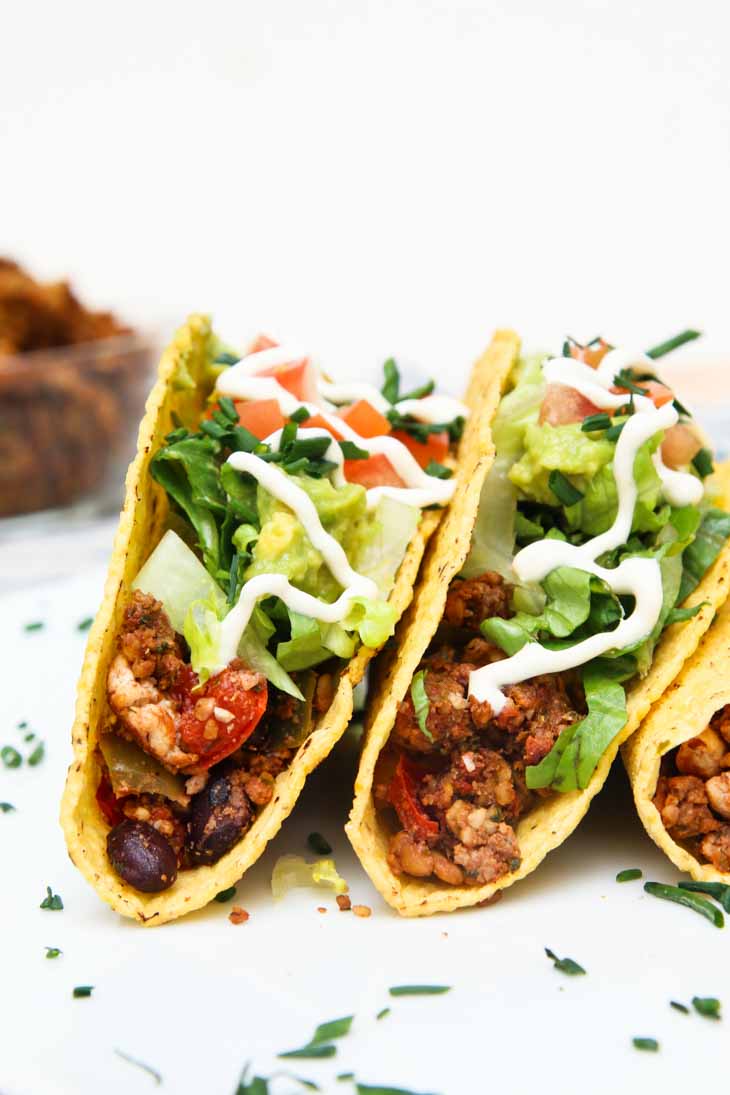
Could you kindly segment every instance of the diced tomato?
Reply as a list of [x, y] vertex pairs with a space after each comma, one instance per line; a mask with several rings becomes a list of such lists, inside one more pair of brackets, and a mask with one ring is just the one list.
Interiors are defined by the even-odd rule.
[[391, 427], [388, 419], [368, 402], [363, 399], [339, 409], [339, 416], [360, 436], [364, 438], [372, 438], [390, 433]]
[[405, 483], [396, 472], [387, 458], [384, 454], [376, 453], [364, 459], [348, 459], [344, 461], [344, 475], [348, 482], [357, 483], [368, 489], [385, 486], [394, 487], [406, 487]]
[[123, 820], [124, 816], [119, 801], [116, 797], [113, 790], [106, 767], [104, 767], [96, 793], [96, 799], [98, 806], [109, 825], [113, 827]]
[[598, 367], [606, 354], [612, 347], [602, 339], [600, 339], [588, 346], [583, 347], [579, 346], [574, 343], [571, 344], [571, 357], [587, 364], [594, 369]]
[[547, 386], [540, 412], [540, 422], [555, 426], [563, 425], [581, 421], [587, 416], [598, 412], [599, 408], [577, 391], [569, 386], [551, 382]]
[[[188, 752], [198, 754], [197, 769], [204, 770], [233, 753], [253, 732], [265, 711], [267, 703], [267, 683], [262, 674], [255, 674], [240, 663], [233, 662], [229, 667], [208, 680], [201, 690], [192, 691], [188, 685], [198, 677], [193, 672], [188, 675], [182, 701], [183, 708], [178, 725], [178, 732], [181, 745]], [[207, 705], [200, 703], [206, 700], [215, 701], [210, 711], [204, 709]]]
[[309, 357], [300, 359], [281, 365], [271, 366], [256, 373], [257, 376], [266, 377], [274, 377], [279, 384], [296, 398], [302, 401], [315, 402], [318, 396], [315, 369]]
[[287, 420], [282, 414], [278, 402], [274, 400], [256, 400], [254, 401], [235, 401], [235, 407], [239, 416], [240, 425], [248, 430], [261, 440], [267, 437], [285, 425]]
[[301, 429], [314, 428], [323, 429], [332, 434], [338, 441], [343, 439], [343, 435], [336, 431], [324, 417], [318, 414], [311, 416], [300, 424]]
[[[645, 395], [653, 400], [655, 407], [659, 408], [675, 399], [673, 391], [661, 382], [657, 380], [649, 380], [636, 380], [637, 386], [643, 389]], [[627, 389], [614, 386], [610, 390], [616, 394], [623, 393], [630, 394]]]
[[662, 458], [666, 465], [672, 468], [677, 468], [689, 465], [702, 447], [702, 442], [695, 431], [690, 425], [683, 423], [677, 423], [667, 431], [661, 445]]
[[264, 350], [274, 348], [280, 344], [265, 334], [260, 334], [254, 340], [248, 351], [248, 354], [260, 352]]
[[427, 440], [424, 444], [410, 436], [407, 432], [398, 430], [393, 432], [393, 437], [405, 445], [423, 469], [432, 461], [442, 463], [449, 451], [449, 433], [445, 431], [428, 435]]
[[394, 807], [405, 830], [420, 841], [439, 834], [439, 824], [427, 814], [417, 798], [417, 789], [421, 772], [405, 755], [401, 755], [388, 791], [388, 799]]

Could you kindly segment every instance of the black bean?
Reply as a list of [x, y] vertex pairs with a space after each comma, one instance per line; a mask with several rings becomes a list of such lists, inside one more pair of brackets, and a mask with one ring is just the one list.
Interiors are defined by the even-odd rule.
[[136, 820], [126, 819], [114, 827], [109, 833], [107, 839], [107, 850], [111, 864], [122, 879], [141, 892], [152, 893], [164, 891], [175, 882], [177, 875], [177, 857], [170, 843], [150, 824]]
[[206, 788], [193, 798], [190, 819], [188, 826], [188, 849], [191, 861], [197, 865], [215, 863], [242, 837], [253, 821], [254, 811], [243, 785], [245, 780], [244, 773], [235, 771], [210, 780]]

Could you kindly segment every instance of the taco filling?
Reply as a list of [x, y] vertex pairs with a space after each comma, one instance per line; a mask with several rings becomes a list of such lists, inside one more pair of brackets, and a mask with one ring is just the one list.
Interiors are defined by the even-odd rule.
[[208, 365], [211, 394], [202, 420], [171, 430], [149, 467], [170, 501], [169, 526], [137, 575], [123, 610], [107, 681], [108, 716], [99, 741], [97, 804], [108, 824], [107, 852], [112, 867], [129, 885], [142, 892], [159, 892], [174, 885], [178, 871], [215, 863], [240, 840], [275, 793], [275, 785], [334, 698], [338, 678], [360, 645], [378, 649], [393, 631], [397, 611], [387, 600], [424, 508], [445, 506], [453, 491], [451, 462], [468, 410], [455, 400], [433, 394], [433, 382], [403, 395], [395, 362], [386, 362], [383, 390], [364, 383], [336, 384], [322, 374], [311, 359], [261, 337], [242, 360], [213, 340]]
[[[665, 629], [693, 617], [700, 609], [680, 607], [719, 554], [730, 533], [730, 516], [715, 505], [712, 457], [697, 423], [655, 372], [655, 359], [696, 335], [688, 332], [642, 355], [615, 349], [600, 338], [584, 346], [567, 339], [561, 357], [524, 357], [515, 364], [492, 427], [497, 454], [484, 484], [469, 555], [460, 575], [451, 582], [442, 620], [398, 709], [392, 733], [374, 772], [374, 799], [384, 819], [390, 819], [389, 866], [395, 875], [434, 879], [454, 886], [490, 884], [518, 869], [522, 860], [516, 824], [548, 796], [586, 788], [604, 752], [628, 723], [626, 686], [649, 673], [656, 645]], [[707, 841], [718, 843], [724, 825], [706, 809]]]
[[710, 864], [721, 872], [730, 872], [730, 704], [715, 713], [704, 732], [685, 742], [662, 758], [661, 771], [653, 801], [669, 836], [702, 863]]

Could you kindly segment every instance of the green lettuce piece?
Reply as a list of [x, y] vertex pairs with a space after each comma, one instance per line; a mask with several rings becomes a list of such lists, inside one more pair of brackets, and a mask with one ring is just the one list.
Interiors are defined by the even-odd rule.
[[730, 535], [730, 514], [720, 509], [712, 507], [704, 513], [692, 543], [683, 552], [683, 572], [677, 600], [681, 604], [697, 586], [706, 572], [716, 560]]
[[216, 613], [221, 617], [226, 609], [225, 595], [189, 546], [172, 530], [168, 529], [135, 578], [131, 587], [153, 596], [160, 601], [175, 631], [182, 635], [189, 608], [194, 601], [210, 602]]
[[347, 616], [343, 622], [343, 626], [348, 630], [353, 630], [357, 631], [363, 644], [373, 649], [379, 649], [395, 631], [396, 614], [394, 608], [387, 602], [364, 597], [357, 597], [352, 600], [350, 609]]
[[275, 629], [265, 612], [257, 605], [239, 643], [238, 654], [251, 668], [263, 674], [269, 682], [281, 691], [301, 701], [305, 699], [301, 691], [286, 671], [268, 649], [267, 644]]
[[584, 668], [582, 676], [588, 710], [587, 715], [562, 732], [551, 750], [538, 765], [527, 767], [525, 773], [527, 786], [531, 789], [550, 788], [562, 792], [585, 788], [605, 751], [626, 723], [627, 717], [625, 692], [622, 686], [614, 677], [607, 675], [603, 668], [590, 664]]
[[152, 476], [165, 490], [187, 517], [196, 533], [198, 543], [207, 569], [215, 573], [219, 565], [219, 536], [217, 516], [225, 514], [226, 498], [220, 484], [219, 470], [216, 458], [221, 446], [208, 437], [190, 437], [165, 446], [156, 453], [151, 462], [150, 469]]
[[183, 633], [190, 650], [192, 667], [198, 675], [202, 684], [208, 679], [217, 667], [220, 644], [220, 618], [218, 614], [216, 601], [212, 598], [206, 601], [202, 600], [194, 601], [189, 607], [184, 624]]
[[561, 638], [569, 635], [589, 618], [591, 603], [591, 589], [592, 577], [589, 572], [569, 567], [559, 567], [549, 573], [543, 583], [548, 599], [543, 615], [545, 629], [554, 636]]

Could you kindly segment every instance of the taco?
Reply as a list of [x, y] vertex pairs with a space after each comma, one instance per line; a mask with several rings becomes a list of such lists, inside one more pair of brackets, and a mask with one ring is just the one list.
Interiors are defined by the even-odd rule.
[[672, 682], [710, 624], [728, 589], [730, 516], [723, 508], [707, 443], [689, 413], [656, 375], [656, 358], [695, 335], [691, 331], [645, 353], [625, 352], [597, 339], [583, 346], [568, 338], [559, 357], [523, 356], [502, 371], [485, 430], [491, 430], [496, 451], [493, 461], [477, 462], [464, 477], [428, 550], [415, 598], [393, 644], [381, 655], [347, 832], [364, 866], [384, 898], [403, 915], [418, 916], [478, 904], [530, 873], [575, 828], [603, 783], [619, 747]]
[[406, 394], [394, 361], [386, 362], [383, 391], [365, 383], [335, 384], [309, 358], [261, 337], [242, 359], [218, 341], [205, 317], [193, 316], [164, 354], [141, 428], [102, 604], [90, 634], [78, 692], [71, 765], [61, 812], [71, 858], [111, 907], [146, 924], [159, 924], [198, 908], [238, 880], [261, 853], [293, 807], [307, 775], [331, 750], [352, 717], [354, 690], [375, 650], [385, 642], [410, 599], [424, 548], [459, 480], [452, 474], [465, 421], [467, 438], [480, 420], [490, 359], [477, 366], [468, 395], [469, 407], [433, 392], [432, 382]]
[[680, 870], [689, 872], [696, 881], [730, 883], [730, 603], [726, 603], [675, 683], [659, 701], [622, 751], [639, 815], [649, 835]]

